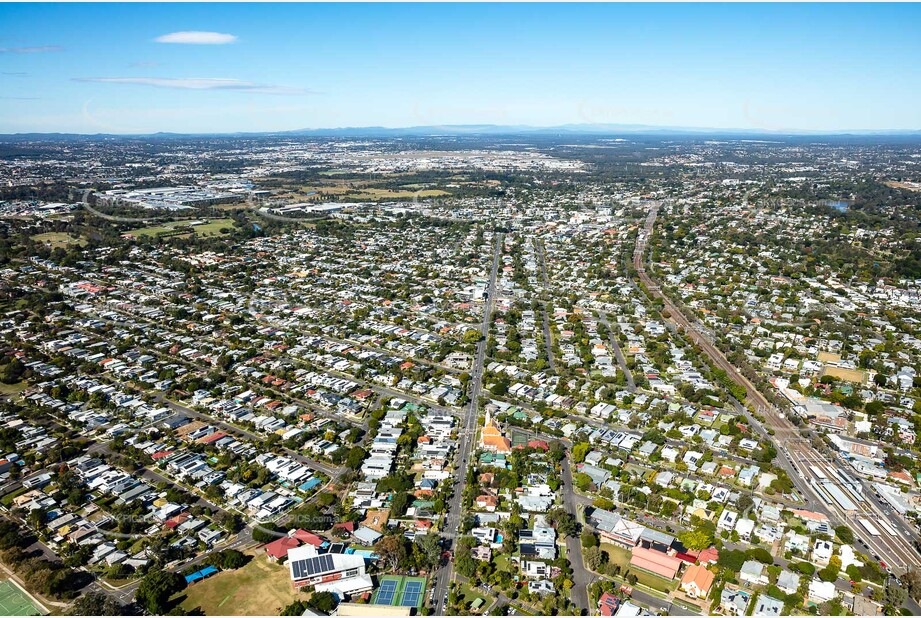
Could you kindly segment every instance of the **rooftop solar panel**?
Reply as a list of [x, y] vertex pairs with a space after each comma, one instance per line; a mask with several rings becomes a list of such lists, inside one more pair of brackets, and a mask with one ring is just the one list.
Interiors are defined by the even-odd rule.
[[294, 579], [301, 579], [307, 577], [312, 577], [321, 574], [329, 573], [334, 570], [334, 561], [332, 555], [324, 554], [319, 556], [293, 561], [291, 567]]
[[309, 560], [299, 560], [292, 562], [291, 568], [294, 579], [300, 579], [304, 578], [307, 571], [307, 567], [306, 564]]

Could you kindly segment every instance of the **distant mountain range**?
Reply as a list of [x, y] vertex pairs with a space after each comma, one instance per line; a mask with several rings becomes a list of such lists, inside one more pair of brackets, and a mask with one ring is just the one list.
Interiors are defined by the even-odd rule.
[[569, 124], [545, 127], [525, 125], [508, 125], [476, 124], [472, 125], [436, 125], [395, 128], [376, 126], [365, 127], [309, 128], [288, 131], [264, 132], [202, 133], [103, 134], [39, 133], [0, 134], [0, 139], [9, 140], [36, 139], [70, 140], [87, 139], [148, 138], [229, 137], [292, 136], [344, 137], [354, 138], [371, 137], [384, 137], [495, 136], [532, 135], [539, 136], [620, 136], [641, 135], [665, 137], [669, 136], [724, 137], [771, 137], [852, 136], [921, 137], [921, 130], [852, 130], [830, 131], [743, 129], [661, 126], [633, 124]]
[[842, 131], [773, 131], [761, 129], [729, 129], [664, 126], [633, 124], [569, 124], [545, 127], [525, 125], [503, 125], [481, 124], [477, 125], [434, 125], [397, 128], [377, 127], [350, 127], [327, 129], [305, 129], [283, 132], [284, 134], [299, 135], [376, 135], [397, 136], [404, 135], [417, 136], [458, 135], [517, 135], [527, 134], [550, 135], [605, 135], [644, 134], [677, 135], [764, 135], [775, 136], [798, 135], [921, 135], [921, 130], [864, 130]]

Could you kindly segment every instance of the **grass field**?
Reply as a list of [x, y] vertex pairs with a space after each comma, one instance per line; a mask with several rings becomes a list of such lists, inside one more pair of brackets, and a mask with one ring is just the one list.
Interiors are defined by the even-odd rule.
[[835, 367], [826, 365], [821, 374], [822, 376], [829, 375], [840, 379], [846, 381], [854, 383], [863, 384], [866, 382], [867, 374], [863, 370]]
[[231, 571], [223, 571], [209, 578], [191, 585], [175, 597], [181, 607], [189, 611], [199, 607], [205, 615], [279, 615], [283, 608], [299, 598], [306, 598], [306, 596], [295, 592], [291, 586], [288, 567], [268, 561], [264, 554], [249, 552], [253, 557], [248, 564], [239, 569]]
[[404, 190], [400, 191], [396, 190], [372, 188], [364, 188], [354, 197], [358, 199], [400, 199], [416, 197], [420, 198], [450, 195], [447, 191], [433, 189], [429, 189], [418, 191]]
[[0, 582], [0, 616], [34, 616], [43, 615], [43, 612], [37, 607], [23, 590], [16, 584], [9, 580], [4, 580]]
[[79, 243], [81, 239], [66, 233], [60, 232], [46, 232], [48, 233], [37, 234], [32, 236], [31, 239], [36, 242], [47, 244], [53, 249], [60, 247], [67, 247], [71, 245]]
[[5, 507], [10, 508], [15, 498], [29, 491], [29, 488], [23, 487], [19, 487], [19, 488], [5, 495], [0, 499], [0, 503]]
[[322, 186], [303, 186], [298, 189], [300, 193], [308, 196], [311, 194], [320, 194], [339, 195], [345, 193], [350, 189], [346, 186], [328, 185]]
[[232, 228], [233, 224], [233, 219], [225, 218], [227, 219], [215, 219], [202, 224], [189, 227], [188, 221], [176, 221], [167, 223], [160, 225], [141, 228], [127, 232], [135, 236], [155, 236], [176, 231], [181, 228], [186, 233], [194, 233], [199, 236], [219, 236], [221, 228]]
[[25, 381], [21, 381], [13, 384], [7, 384], [0, 382], [0, 394], [5, 395], [16, 395], [26, 389], [28, 385]]

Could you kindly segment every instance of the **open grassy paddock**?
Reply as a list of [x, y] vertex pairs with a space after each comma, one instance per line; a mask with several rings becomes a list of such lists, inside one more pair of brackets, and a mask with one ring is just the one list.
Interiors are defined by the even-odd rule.
[[205, 615], [279, 615], [282, 609], [297, 599], [307, 597], [294, 591], [291, 583], [287, 566], [269, 562], [264, 553], [249, 551], [252, 558], [244, 567], [235, 570], [223, 571], [189, 586], [175, 597], [182, 608], [190, 611], [199, 607]]
[[354, 196], [357, 200], [368, 199], [372, 200], [381, 199], [403, 199], [415, 197], [421, 198], [442, 196], [451, 194], [445, 191], [436, 189], [426, 189], [417, 191], [409, 190], [394, 190], [368, 187], [361, 190], [361, 192]]
[[48, 232], [31, 236], [32, 241], [49, 245], [52, 249], [60, 247], [66, 247], [81, 242], [81, 238], [62, 232]]
[[13, 396], [17, 395], [28, 387], [27, 381], [22, 381], [12, 384], [7, 384], [0, 382], [0, 395]]
[[170, 222], [159, 225], [130, 230], [128, 233], [134, 236], [156, 236], [166, 234], [184, 235], [193, 233], [199, 236], [205, 237], [222, 235], [220, 230], [225, 228], [229, 229], [233, 227], [233, 220], [228, 218], [205, 220], [205, 222], [194, 226], [190, 226], [190, 221], [183, 220]]
[[837, 367], [826, 365], [821, 372], [821, 376], [826, 376], [826, 375], [838, 378], [845, 381], [860, 384], [865, 384], [867, 376], [866, 372], [862, 370]]

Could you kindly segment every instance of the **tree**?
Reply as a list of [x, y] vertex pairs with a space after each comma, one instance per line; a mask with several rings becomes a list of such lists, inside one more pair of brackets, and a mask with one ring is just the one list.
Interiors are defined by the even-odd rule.
[[833, 582], [837, 579], [841, 566], [841, 559], [837, 556], [832, 556], [827, 566], [819, 571], [818, 575], [821, 580], [825, 582]]
[[911, 568], [902, 576], [902, 581], [912, 599], [917, 600], [921, 599], [921, 571], [915, 568]]
[[738, 573], [741, 569], [742, 565], [748, 557], [744, 551], [738, 550], [727, 550], [724, 548], [719, 553], [717, 564], [721, 568], [734, 573]]
[[88, 592], [77, 597], [71, 610], [69, 615], [80, 616], [118, 616], [124, 614], [124, 610], [120, 604], [113, 598], [103, 593], [97, 592]]
[[252, 537], [254, 541], [261, 543], [269, 543], [285, 535], [284, 531], [279, 530], [273, 523], [264, 523], [254, 526], [253, 525]]
[[588, 491], [592, 484], [592, 478], [587, 474], [579, 472], [573, 475], [573, 480], [575, 485], [582, 491]]
[[477, 330], [467, 330], [464, 334], [462, 339], [464, 343], [469, 344], [478, 342], [482, 338], [482, 334]]
[[892, 608], [900, 608], [906, 601], [908, 594], [907, 590], [900, 586], [892, 584], [892, 580], [889, 580], [886, 586], [883, 598], [886, 606], [890, 606]]
[[392, 495], [390, 506], [391, 516], [395, 518], [403, 516], [408, 508], [408, 504], [410, 499], [410, 495], [401, 491]]
[[136, 592], [136, 601], [149, 613], [155, 615], [161, 615], [166, 613], [168, 609], [167, 605], [170, 598], [173, 594], [185, 588], [186, 583], [184, 578], [176, 573], [155, 569], [147, 573], [141, 581]]
[[432, 568], [438, 565], [441, 560], [442, 550], [440, 537], [436, 534], [431, 532], [425, 535], [416, 537], [415, 542], [420, 549], [423, 556], [428, 567]]
[[286, 606], [282, 611], [280, 615], [283, 616], [301, 616], [308, 608], [308, 604], [301, 600], [297, 600], [292, 603]]
[[575, 536], [579, 530], [579, 526], [574, 517], [562, 507], [558, 506], [550, 509], [547, 513], [546, 517], [548, 522], [561, 534], [565, 536]]
[[405, 537], [400, 534], [393, 534], [382, 538], [374, 545], [374, 549], [381, 559], [388, 563], [392, 570], [397, 569], [400, 563], [406, 558], [407, 552], [405, 544]]
[[835, 533], [840, 541], [844, 544], [850, 544], [854, 542], [854, 535], [851, 529], [847, 525], [843, 524], [834, 528]]
[[224, 570], [230, 570], [240, 568], [246, 565], [249, 560], [247, 556], [238, 550], [232, 549], [226, 549], [211, 555], [209, 561], [212, 565]]
[[346, 458], [346, 466], [354, 470], [360, 469], [362, 464], [367, 455], [367, 453], [362, 447], [356, 446], [350, 449]]
[[[762, 547], [754, 547], [747, 552], [748, 557], [764, 564], [773, 564], [773, 558], [768, 550]], [[840, 558], [838, 563], [840, 568]]]
[[694, 529], [690, 529], [683, 532], [678, 537], [681, 542], [687, 549], [699, 551], [709, 548], [713, 544], [714, 540], [712, 531], [702, 526], [700, 526]]
[[745, 512], [754, 505], [754, 501], [752, 497], [747, 494], [742, 494], [744, 495], [740, 496], [736, 504], [740, 512], [744, 513]]
[[591, 449], [591, 445], [585, 442], [581, 442], [576, 444], [572, 447], [572, 458], [575, 463], [580, 463], [584, 462], [586, 456]]
[[322, 591], [320, 592], [314, 592], [308, 601], [308, 604], [315, 609], [328, 614], [332, 612], [337, 607], [337, 597], [330, 592], [326, 591]]
[[[239, 515], [233, 514], [226, 511], [218, 511], [213, 518], [214, 523], [228, 531], [235, 532], [242, 527]], [[216, 485], [212, 485], [212, 487], [217, 487]]]
[[593, 571], [597, 571], [602, 563], [602, 552], [600, 547], [594, 546], [586, 547], [582, 552], [584, 561], [587, 568]]
[[597, 508], [610, 511], [615, 507], [615, 503], [610, 499], [600, 496], [593, 499], [592, 505]]
[[472, 548], [476, 543], [475, 539], [469, 536], [465, 536], [460, 538], [457, 544], [457, 548], [454, 560], [456, 570], [460, 574], [466, 577], [470, 577], [475, 573], [477, 565], [477, 561], [472, 557], [471, 552]]
[[594, 547], [598, 546], [598, 539], [595, 534], [588, 530], [584, 530], [581, 534], [581, 544], [583, 548], [587, 548]]

